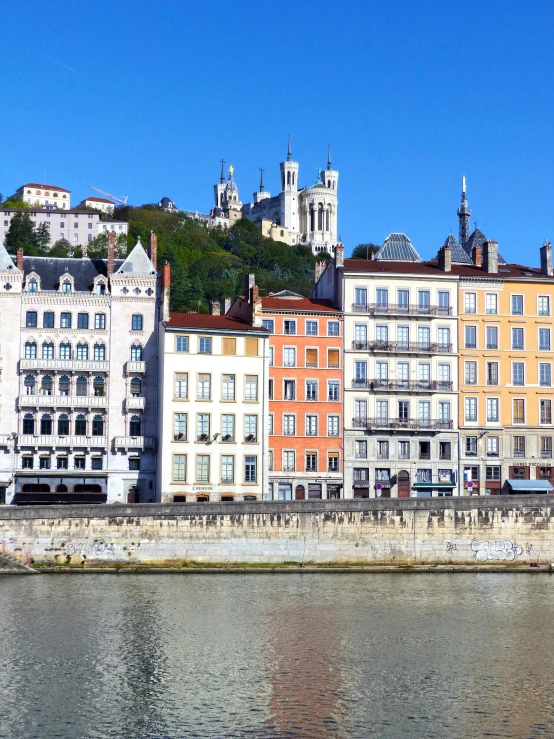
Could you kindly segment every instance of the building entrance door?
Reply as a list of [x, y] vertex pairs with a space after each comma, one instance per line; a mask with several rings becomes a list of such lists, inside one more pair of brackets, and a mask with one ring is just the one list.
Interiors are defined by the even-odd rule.
[[410, 477], [407, 471], [403, 470], [398, 473], [398, 498], [406, 498], [410, 497]]

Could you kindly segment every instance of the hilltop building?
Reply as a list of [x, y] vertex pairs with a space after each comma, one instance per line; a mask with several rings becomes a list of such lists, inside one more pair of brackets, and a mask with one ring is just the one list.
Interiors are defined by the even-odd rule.
[[70, 201], [71, 193], [69, 190], [53, 185], [34, 183], [28, 183], [19, 187], [16, 192], [17, 196], [24, 202], [30, 205], [36, 205], [41, 207], [66, 210], [70, 210], [71, 206]]
[[114, 211], [114, 202], [108, 199], [94, 196], [90, 196], [81, 201], [78, 207], [84, 207], [93, 208], [107, 214], [112, 215]]

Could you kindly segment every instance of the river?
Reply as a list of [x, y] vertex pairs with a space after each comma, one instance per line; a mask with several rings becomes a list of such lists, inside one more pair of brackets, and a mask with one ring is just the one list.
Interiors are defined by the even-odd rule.
[[554, 577], [546, 575], [478, 574], [389, 574], [78, 575], [0, 576], [0, 654], [1, 664], [0, 737], [8, 739], [154, 739], [248, 737], [259, 739], [349, 737], [398, 739], [500, 737], [522, 739], [554, 736], [554, 647], [551, 626], [554, 614]]

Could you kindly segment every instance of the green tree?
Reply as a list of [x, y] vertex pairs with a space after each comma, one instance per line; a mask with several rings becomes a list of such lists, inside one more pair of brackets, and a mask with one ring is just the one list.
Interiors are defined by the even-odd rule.
[[11, 220], [9, 228], [4, 237], [4, 242], [6, 249], [12, 253], [16, 252], [19, 247], [23, 248], [28, 255], [35, 256], [39, 254], [39, 246], [37, 242], [37, 235], [34, 226], [28, 213], [22, 210], [14, 214]]
[[372, 254], [374, 254], [379, 250], [380, 246], [370, 242], [357, 245], [354, 249], [352, 253], [351, 258], [356, 259], [370, 259]]
[[38, 249], [42, 251], [47, 251], [50, 241], [50, 232], [49, 227], [46, 222], [42, 222], [35, 230], [35, 243]]

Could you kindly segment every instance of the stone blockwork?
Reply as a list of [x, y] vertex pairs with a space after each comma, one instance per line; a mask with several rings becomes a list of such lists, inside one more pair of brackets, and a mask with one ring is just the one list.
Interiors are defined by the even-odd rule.
[[28, 508], [0, 507], [0, 550], [27, 563], [69, 562], [104, 563], [175, 564], [180, 562], [221, 563], [279, 563], [392, 564], [505, 563], [554, 562], [554, 500], [543, 496], [529, 497], [500, 496], [491, 498], [409, 499], [404, 501], [389, 499], [246, 503], [37, 507]]

